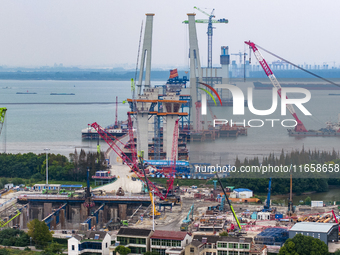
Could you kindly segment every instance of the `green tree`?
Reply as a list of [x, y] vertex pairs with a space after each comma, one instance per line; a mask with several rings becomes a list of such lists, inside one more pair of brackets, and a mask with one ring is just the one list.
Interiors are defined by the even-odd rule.
[[0, 255], [9, 255], [10, 253], [11, 252], [7, 249], [0, 249]]
[[115, 248], [115, 252], [117, 252], [121, 255], [128, 255], [126, 254], [131, 253], [131, 249], [130, 249], [124, 246], [120, 245]]
[[286, 241], [284, 245], [279, 251], [279, 255], [325, 255], [329, 254], [328, 251], [328, 247], [325, 243], [318, 239], [309, 236], [305, 236], [301, 234], [297, 234], [291, 240], [290, 238]]
[[28, 229], [28, 234], [33, 240], [38, 247], [45, 247], [49, 241], [50, 242], [53, 240], [52, 235], [52, 233], [50, 232], [48, 227], [45, 222], [41, 221], [37, 220], [39, 219], [34, 219], [27, 224], [29, 231]]
[[43, 253], [44, 255], [48, 255], [61, 254], [63, 251], [62, 245], [56, 242], [53, 242], [51, 243], [47, 246], [45, 248]]
[[305, 205], [311, 205], [311, 198], [308, 196], [304, 201]]
[[220, 236], [227, 236], [230, 234], [226, 231], [222, 231], [224, 232], [220, 232], [219, 235]]

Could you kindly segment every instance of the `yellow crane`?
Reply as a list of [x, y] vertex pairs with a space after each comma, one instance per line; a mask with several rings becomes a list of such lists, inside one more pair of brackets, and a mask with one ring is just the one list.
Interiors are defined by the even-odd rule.
[[149, 194], [152, 205], [152, 209], [153, 213], [151, 213], [155, 216], [159, 216], [162, 214], [156, 209], [154, 201], [154, 196], [153, 198], [152, 192], [149, 186], [148, 179], [147, 179], [144, 167], [144, 162], [143, 157], [144, 151], [139, 151], [138, 156], [145, 179], [145, 180]]

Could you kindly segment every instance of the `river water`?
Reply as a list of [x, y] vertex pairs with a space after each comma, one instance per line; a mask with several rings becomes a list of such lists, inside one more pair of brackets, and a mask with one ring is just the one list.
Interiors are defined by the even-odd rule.
[[[8, 107], [4, 131], [0, 138], [1, 145], [0, 150], [4, 152], [4, 141], [6, 137], [6, 152], [11, 153], [25, 153], [29, 152], [44, 153], [44, 148], [49, 148], [51, 153], [67, 155], [77, 148], [83, 147], [87, 150], [95, 149], [95, 145], [81, 139], [81, 130], [85, 128], [91, 123], [96, 122], [104, 127], [115, 122], [115, 101], [117, 95], [120, 102], [132, 97], [130, 81], [26, 81], [0, 80], [0, 107]], [[210, 155], [215, 153], [219, 156], [222, 151], [223, 160], [232, 165], [237, 155], [240, 159], [257, 156], [262, 157], [272, 152], [279, 154], [282, 149], [287, 152], [295, 149], [332, 150], [340, 151], [340, 137], [309, 137], [301, 138], [289, 137], [285, 127], [281, 126], [279, 122], [272, 128], [269, 122], [260, 128], [248, 128], [248, 136], [240, 136], [236, 138], [222, 138], [212, 141], [191, 144], [190, 154]], [[326, 121], [337, 121], [337, 116], [340, 111], [340, 98], [336, 96], [328, 96], [334, 91], [328, 91], [313, 90], [311, 100], [304, 105], [311, 112], [313, 116], [305, 116], [297, 109], [297, 114], [308, 129], [318, 129], [325, 126]], [[212, 107], [213, 113], [219, 118], [237, 121], [253, 119], [292, 119], [288, 112], [286, 116], [281, 116], [280, 107], [270, 116], [255, 116], [245, 107], [245, 116], [232, 116], [232, 107], [223, 108], [219, 107]], [[271, 91], [254, 90], [254, 106], [259, 109], [268, 109], [271, 105]], [[119, 103], [118, 120], [127, 120], [128, 105]], [[240, 84], [243, 91], [253, 84], [249, 82]], [[73, 93], [76, 95], [49, 95], [53, 92], [62, 93]], [[15, 94], [26, 91], [38, 94]], [[102, 149], [108, 148], [106, 144], [102, 141]], [[208, 110], [208, 120], [211, 119]], [[160, 82], [154, 84], [165, 84]]]

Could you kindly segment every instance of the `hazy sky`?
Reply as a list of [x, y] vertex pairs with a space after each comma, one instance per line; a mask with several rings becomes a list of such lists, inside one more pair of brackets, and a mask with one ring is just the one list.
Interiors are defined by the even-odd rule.
[[[340, 1], [332, 0], [245, 0], [174, 0], [168, 1], [158, 0], [0, 0], [0, 65], [15, 66], [39, 66], [63, 63], [63, 66], [134, 67], [136, 63], [141, 22], [145, 20], [145, 13], [154, 13], [152, 67], [174, 68], [188, 65], [188, 36], [187, 25], [181, 23], [187, 19], [187, 13], [196, 12], [196, 20], [209, 18], [192, 7], [196, 6], [210, 13], [214, 7], [216, 19], [225, 18], [229, 20], [229, 24], [215, 24], [213, 40], [213, 65], [219, 65], [220, 46], [229, 46], [230, 54], [245, 50], [244, 41], [249, 40], [297, 64], [322, 64], [326, 61], [329, 66], [340, 66], [340, 52], [339, 48], [340, 36], [339, 30], [340, 22]], [[197, 24], [197, 29], [202, 65], [207, 66], [207, 24]], [[276, 59], [263, 52], [264, 57], [270, 62]], [[236, 60], [236, 56], [232, 56], [232, 60]], [[255, 61], [254, 55], [251, 61]]]

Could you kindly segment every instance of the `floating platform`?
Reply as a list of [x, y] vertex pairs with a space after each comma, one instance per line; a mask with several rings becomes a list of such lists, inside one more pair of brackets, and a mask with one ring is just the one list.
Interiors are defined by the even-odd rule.
[[312, 136], [327, 137], [333, 137], [335, 136], [340, 137], [340, 132], [336, 132], [335, 130], [330, 130], [324, 129], [316, 131], [317, 130], [310, 130], [307, 132], [297, 132], [293, 130], [289, 129], [288, 128], [288, 132], [289, 136], [302, 137]]

